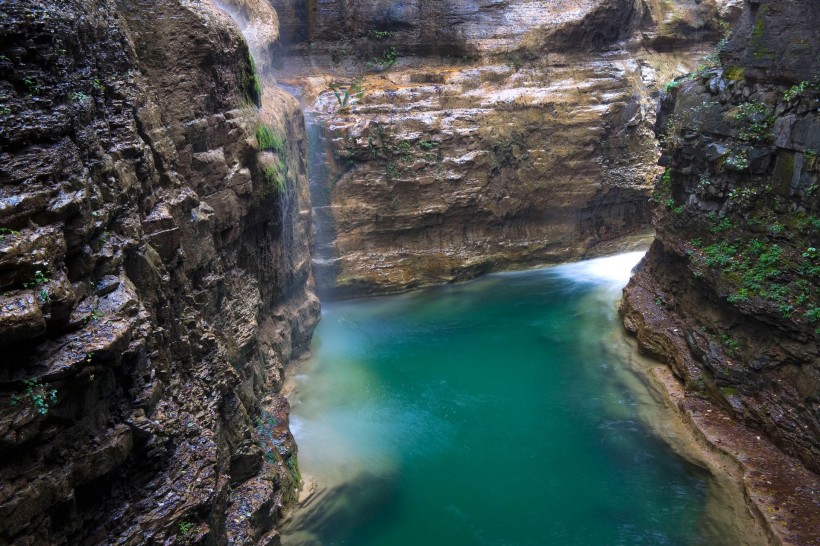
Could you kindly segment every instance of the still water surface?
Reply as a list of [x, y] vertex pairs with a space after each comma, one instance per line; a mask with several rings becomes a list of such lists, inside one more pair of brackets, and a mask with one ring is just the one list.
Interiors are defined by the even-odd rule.
[[292, 427], [300, 448], [301, 471], [318, 482], [319, 489], [285, 532], [285, 544], [376, 546], [463, 545], [711, 545], [735, 543], [705, 513], [709, 475], [677, 454], [641, 419], [641, 395], [630, 382], [626, 362], [631, 354], [615, 312], [618, 297], [640, 252], [535, 271], [491, 275], [469, 283], [437, 287], [395, 296], [326, 303], [314, 340], [312, 359], [301, 366], [294, 380]]

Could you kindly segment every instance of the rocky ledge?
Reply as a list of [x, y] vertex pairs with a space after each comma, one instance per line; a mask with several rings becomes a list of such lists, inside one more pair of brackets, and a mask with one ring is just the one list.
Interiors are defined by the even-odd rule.
[[648, 200], [656, 174], [655, 99], [664, 83], [698, 65], [720, 35], [719, 17], [732, 17], [731, 5], [712, 1], [649, 2], [626, 0], [491, 2], [407, 2], [387, 8], [377, 2], [307, 4], [311, 17], [301, 15], [285, 0], [276, 1], [291, 48], [277, 70], [278, 77], [306, 90], [305, 101], [326, 128], [336, 167], [327, 180], [327, 207], [320, 210], [336, 235], [318, 245], [316, 270], [334, 296], [397, 291], [417, 286], [469, 278], [489, 271], [564, 262], [629, 249], [651, 233]]
[[[656, 183], [653, 225], [658, 236], [625, 292], [621, 309], [627, 329], [635, 334], [643, 351], [667, 362], [686, 390], [677, 403], [721, 449], [732, 443], [746, 443], [739, 460], [751, 502], [778, 542], [793, 544], [816, 544], [820, 510], [820, 328], [820, 217], [820, 163], [816, 160], [820, 144], [820, 78], [820, 47], [814, 38], [820, 21], [820, 9], [814, 1], [786, 2], [748, 1], [732, 37], [720, 53], [720, 63], [678, 81], [663, 98], [657, 126], [664, 142], [665, 172]], [[708, 421], [704, 408], [727, 419]]]
[[0, 4], [0, 351], [0, 544], [254, 544], [276, 542], [275, 525], [293, 496], [299, 480], [286, 400], [277, 394], [288, 359], [305, 349], [319, 312], [310, 270], [310, 204], [307, 189], [303, 119], [295, 101], [260, 82], [239, 29], [227, 15], [210, 2], [178, 0], [69, 0], [62, 2], [10, 0]]

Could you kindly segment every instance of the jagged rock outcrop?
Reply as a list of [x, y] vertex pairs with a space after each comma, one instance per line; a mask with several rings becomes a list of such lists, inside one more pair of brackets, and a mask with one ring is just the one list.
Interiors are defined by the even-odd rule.
[[651, 2], [616, 0], [497, 2], [294, 2], [275, 0], [291, 50], [277, 76], [305, 90], [305, 98], [325, 126], [337, 159], [337, 170], [327, 182], [331, 189], [325, 213], [337, 236], [317, 246], [317, 273], [334, 295], [397, 291], [415, 286], [469, 278], [488, 271], [567, 261], [628, 248], [649, 233], [648, 196], [655, 176], [654, 97], [661, 84], [695, 66], [718, 35], [718, 2]]
[[[310, 270], [310, 204], [307, 190], [303, 120], [297, 104], [287, 94], [259, 84], [245, 42], [230, 17], [211, 3], [182, 0], [68, 0], [64, 2], [6, 1], [0, 5], [0, 347], [0, 544], [250, 544], [275, 542], [275, 525], [299, 480], [285, 399], [277, 394], [286, 362], [306, 347], [319, 311]], [[279, 140], [261, 148], [257, 133], [264, 125]]]
[[[668, 362], [677, 377], [686, 384], [688, 404], [707, 399], [760, 436], [761, 431], [781, 449], [816, 473], [820, 472], [820, 256], [820, 164], [816, 158], [820, 145], [820, 46], [815, 38], [820, 20], [820, 5], [810, 0], [786, 2], [749, 1], [729, 43], [720, 54], [721, 65], [705, 69], [683, 80], [663, 98], [659, 121], [667, 170], [656, 186], [654, 220], [657, 238], [625, 292], [622, 308], [626, 328], [636, 334], [643, 350]], [[793, 502], [793, 513], [763, 518], [783, 527], [776, 534], [789, 543], [804, 543], [818, 528], [817, 498], [820, 480], [802, 480], [799, 491], [773, 478], [761, 487], [781, 502]], [[762, 466], [761, 472], [781, 473], [784, 466], [800, 467], [784, 454]]]

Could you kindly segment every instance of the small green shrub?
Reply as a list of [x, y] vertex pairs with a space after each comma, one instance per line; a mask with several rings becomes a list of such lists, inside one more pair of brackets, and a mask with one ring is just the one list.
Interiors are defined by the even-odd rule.
[[668, 93], [671, 90], [680, 86], [680, 81], [676, 80], [674, 80], [665, 84], [663, 88], [663, 91]]
[[360, 80], [356, 80], [346, 87], [336, 83], [331, 83], [329, 87], [338, 102], [340, 109], [344, 109], [348, 106], [350, 99], [354, 97], [358, 98], [364, 95], [361, 86]]
[[734, 116], [735, 121], [743, 122], [743, 126], [738, 129], [737, 135], [740, 140], [761, 142], [771, 139], [771, 127], [773, 126], [775, 118], [771, 115], [770, 108], [764, 104], [760, 103], [748, 102], [737, 107]]
[[727, 266], [731, 264], [737, 251], [737, 246], [730, 244], [724, 241], [719, 243], [707, 246], [703, 250], [706, 264], [709, 266], [717, 265], [722, 266]]
[[731, 303], [738, 303], [748, 301], [749, 297], [747, 288], [742, 288], [735, 293], [728, 296], [727, 301]]
[[39, 95], [41, 91], [40, 84], [34, 80], [28, 79], [23, 79], [23, 83], [30, 95], [34, 96]]
[[[35, 287], [40, 285], [47, 284], [50, 280], [47, 275], [47, 274], [40, 270], [36, 270], [33, 280], [23, 283], [24, 288]], [[48, 291], [44, 286], [39, 290], [38, 295], [42, 302], [46, 302], [51, 298]]]
[[729, 230], [735, 228], [731, 221], [728, 217], [723, 217], [719, 223], [709, 229], [711, 233], [716, 234], [720, 232]]
[[180, 535], [185, 536], [187, 536], [191, 530], [193, 526], [193, 523], [185, 521], [179, 522], [179, 531]]
[[724, 161], [726, 166], [734, 170], [739, 171], [746, 170], [749, 166], [749, 162], [745, 150], [742, 150], [734, 154], [728, 156]]
[[[753, 187], [743, 187], [741, 188], [733, 188], [727, 195], [728, 199], [741, 206], [750, 206], [757, 195], [757, 190]], [[745, 156], [742, 160], [745, 161]]]
[[803, 95], [806, 90], [814, 86], [811, 82], [807, 81], [803, 81], [791, 87], [784, 93], [783, 98], [784, 101], [789, 102]]
[[73, 102], [77, 102], [81, 103], [86, 101], [90, 98], [85, 93], [81, 92], [71, 92], [70, 97]]
[[738, 342], [734, 340], [728, 335], [722, 335], [721, 340], [722, 344], [727, 354], [731, 356], [736, 356], [739, 346]]
[[47, 390], [38, 377], [22, 380], [26, 388], [24, 398], [17, 395], [11, 396], [10, 405], [16, 406], [22, 403], [25, 398], [40, 415], [47, 415], [51, 406], [57, 401], [57, 392], [55, 389]]
[[373, 67], [379, 70], [385, 70], [395, 65], [397, 62], [399, 56], [399, 52], [395, 46], [391, 46], [383, 51], [380, 57], [372, 59], [371, 64]]
[[0, 228], [0, 242], [4, 241], [6, 236], [10, 236], [19, 234], [19, 231], [14, 230], [7, 228]]

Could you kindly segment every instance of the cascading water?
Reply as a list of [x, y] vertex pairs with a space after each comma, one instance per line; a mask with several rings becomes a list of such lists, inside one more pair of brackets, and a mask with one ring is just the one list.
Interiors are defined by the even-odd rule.
[[595, 544], [752, 544], [766, 542], [737, 523], [744, 514], [724, 510], [728, 504], [707, 471], [679, 456], [656, 434], [668, 414], [631, 370], [633, 350], [627, 343], [614, 310], [618, 296], [640, 254], [631, 254], [534, 271], [491, 275], [469, 283], [437, 287], [397, 296], [325, 303], [323, 317], [315, 336], [313, 357], [294, 378], [292, 427], [300, 447], [301, 470], [314, 478], [316, 489], [285, 531], [284, 544], [356, 545]]
[[335, 226], [330, 208], [333, 183], [337, 175], [332, 168], [332, 153], [327, 142], [323, 126], [315, 112], [305, 110], [305, 119], [308, 141], [309, 182], [311, 191], [314, 232], [313, 271], [319, 295], [324, 296], [327, 289], [333, 286], [339, 273], [338, 260], [338, 253], [334, 243], [336, 238]]

